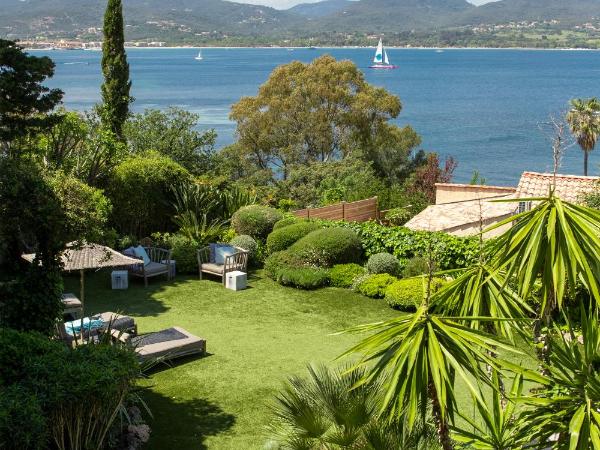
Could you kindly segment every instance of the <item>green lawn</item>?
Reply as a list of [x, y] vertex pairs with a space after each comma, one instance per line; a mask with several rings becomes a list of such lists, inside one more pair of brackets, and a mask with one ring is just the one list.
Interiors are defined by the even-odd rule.
[[[102, 271], [86, 277], [86, 314], [110, 311], [121, 312], [136, 317], [140, 333], [164, 329], [176, 325], [206, 339], [209, 356], [203, 358], [186, 360], [173, 367], [154, 372], [145, 384], [151, 387], [145, 398], [153, 413], [151, 449], [261, 449], [267, 440], [263, 429], [270, 419], [269, 403], [286, 378], [293, 374], [306, 374], [305, 368], [308, 363], [328, 363], [358, 340], [357, 336], [331, 336], [333, 332], [358, 324], [391, 318], [398, 314], [380, 300], [372, 300], [344, 289], [329, 288], [311, 292], [282, 287], [267, 279], [255, 277], [250, 280], [250, 288], [239, 293], [225, 290], [217, 279], [200, 281], [192, 277], [178, 277], [175, 282], [153, 279], [147, 290], [139, 280], [132, 280], [127, 291], [110, 290], [110, 272]], [[67, 277], [65, 283], [67, 291], [78, 292], [78, 278]]]

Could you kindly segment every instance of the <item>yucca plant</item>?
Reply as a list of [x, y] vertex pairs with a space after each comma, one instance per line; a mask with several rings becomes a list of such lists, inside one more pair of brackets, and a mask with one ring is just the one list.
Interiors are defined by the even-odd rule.
[[412, 432], [419, 417], [423, 418], [430, 406], [441, 446], [446, 450], [453, 448], [449, 426], [453, 422], [456, 409], [455, 382], [458, 376], [466, 385], [474, 397], [482, 401], [477, 379], [489, 384], [489, 380], [482, 366], [487, 365], [498, 370], [501, 360], [488, 356], [491, 352], [500, 349], [517, 352], [511, 345], [483, 331], [470, 328], [462, 323], [467, 318], [451, 318], [430, 314], [426, 300], [416, 312], [383, 322], [359, 326], [347, 331], [354, 333], [370, 333], [368, 337], [342, 355], [360, 353], [362, 357], [355, 367], [367, 367], [365, 374], [356, 386], [379, 382], [384, 393], [382, 407], [394, 417], [403, 418], [408, 430]]
[[513, 450], [522, 448], [531, 441], [522, 433], [527, 424], [520, 418], [517, 401], [522, 396], [523, 384], [523, 377], [519, 374], [515, 375], [509, 395], [509, 401], [505, 402], [504, 396], [500, 391], [500, 373], [493, 370], [492, 379], [493, 389], [489, 397], [491, 401], [482, 401], [473, 397], [473, 402], [477, 410], [479, 420], [460, 414], [461, 418], [467, 423], [462, 427], [452, 426], [452, 435], [459, 448], [463, 449], [486, 450]]
[[570, 323], [568, 332], [564, 334], [556, 325], [551, 336], [553, 352], [550, 356], [550, 363], [546, 367], [547, 376], [540, 376], [534, 380], [542, 385], [542, 388], [536, 391], [532, 397], [524, 397], [523, 401], [531, 406], [522, 416], [527, 426], [526, 432], [532, 442], [531, 447], [541, 449], [551, 448], [555, 449], [582, 450], [592, 449], [600, 450], [600, 325], [598, 319], [598, 311], [594, 309], [588, 313], [581, 307], [581, 336], [577, 335]]
[[420, 423], [418, 432], [408, 436], [404, 435], [401, 424], [396, 421], [390, 421], [380, 414], [379, 399], [379, 390], [377, 384], [355, 386], [364, 375], [364, 370], [331, 369], [321, 366], [316, 368], [308, 366], [309, 378], [295, 377], [290, 379], [281, 393], [277, 396], [273, 409], [275, 419], [268, 429], [273, 443], [271, 447], [289, 450], [333, 450], [338, 449], [367, 450], [411, 450], [435, 448], [435, 434], [429, 425]]

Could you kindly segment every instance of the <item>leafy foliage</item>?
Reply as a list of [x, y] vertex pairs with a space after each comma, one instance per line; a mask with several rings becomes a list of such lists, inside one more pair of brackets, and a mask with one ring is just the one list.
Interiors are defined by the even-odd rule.
[[385, 273], [389, 274], [393, 276], [398, 276], [400, 273], [401, 265], [399, 260], [394, 256], [388, 253], [378, 253], [370, 256], [365, 267], [369, 273], [374, 274], [381, 274]]
[[386, 450], [394, 448], [400, 450], [414, 450], [433, 441], [431, 430], [424, 427], [411, 436], [404, 435], [400, 423], [396, 421], [390, 422], [378, 414], [378, 386], [355, 386], [364, 374], [364, 370], [353, 370], [348, 373], [344, 370], [332, 370], [322, 367], [308, 366], [309, 375], [308, 379], [297, 377], [290, 378], [284, 389], [278, 394], [273, 408], [275, 418], [269, 429], [275, 442], [283, 449], [294, 450], [315, 450], [325, 448], [366, 448], [374, 450]]
[[295, 255], [306, 264], [321, 267], [330, 267], [336, 264], [359, 262], [361, 258], [362, 252], [360, 241], [356, 233], [349, 229], [341, 228], [326, 228], [313, 231], [299, 240], [290, 247], [289, 251]]
[[238, 234], [246, 234], [251, 236], [256, 239], [264, 240], [273, 229], [275, 223], [282, 218], [282, 213], [270, 207], [259, 205], [251, 205], [240, 208], [232, 217], [231, 222], [233, 227]]
[[402, 272], [403, 278], [409, 278], [425, 274], [429, 271], [428, 262], [425, 258], [419, 256], [415, 256], [406, 261], [403, 268]]
[[202, 133], [196, 129], [199, 118], [197, 114], [178, 108], [172, 107], [164, 111], [149, 109], [140, 114], [135, 115], [125, 123], [124, 133], [132, 153], [144, 153], [151, 150], [170, 157], [193, 174], [198, 175], [206, 173], [212, 166], [212, 159], [215, 145], [216, 133], [212, 130]]
[[404, 310], [413, 310], [419, 307], [422, 303], [425, 296], [425, 292], [427, 280], [423, 277], [418, 277], [416, 278], [409, 278], [396, 281], [388, 286], [385, 291], [385, 299], [389, 306]]
[[292, 214], [285, 214], [283, 218], [275, 223], [273, 230], [274, 231], [292, 224], [298, 223], [304, 220], [305, 219], [301, 219], [296, 216]]
[[266, 243], [268, 252], [270, 253], [287, 249], [300, 239], [313, 231], [322, 228], [319, 224], [312, 222], [299, 222], [274, 230], [268, 235]]
[[566, 117], [571, 132], [584, 153], [584, 175], [588, 176], [588, 162], [589, 154], [594, 148], [600, 135], [600, 101], [595, 97], [590, 99], [575, 99], [571, 100], [571, 108]]
[[359, 235], [366, 257], [379, 253], [390, 253], [402, 260], [427, 254], [432, 239], [435, 243], [437, 264], [441, 270], [453, 269], [466, 267], [474, 261], [479, 253], [479, 244], [477, 239], [458, 237], [443, 233], [433, 233], [421, 231], [414, 231], [401, 227], [392, 227], [384, 226], [372, 221], [364, 222], [321, 221], [323, 226], [336, 227], [345, 227], [353, 230]]
[[36, 132], [50, 127], [59, 120], [60, 116], [48, 115], [62, 100], [63, 92], [58, 89], [51, 89], [40, 84], [54, 75], [54, 64], [50, 58], [32, 56], [26, 53], [13, 41], [0, 39], [0, 93], [0, 150], [9, 154], [17, 151], [16, 140], [23, 138], [32, 132]]
[[362, 294], [368, 297], [375, 298], [383, 298], [386, 292], [387, 287], [394, 283], [398, 279], [384, 272], [383, 274], [373, 274], [365, 277], [356, 285], [356, 289]]
[[301, 289], [311, 290], [323, 287], [329, 283], [329, 271], [323, 268], [307, 267], [289, 267], [283, 266], [276, 270], [276, 281], [285, 286], [292, 286]]
[[231, 240], [230, 244], [236, 247], [246, 250], [249, 254], [250, 258], [256, 257], [256, 253], [258, 249], [258, 245], [255, 239], [248, 235], [238, 235]]
[[131, 234], [139, 236], [147, 235], [155, 231], [169, 230], [171, 219], [175, 212], [173, 207], [174, 197], [172, 186], [179, 184], [191, 178], [189, 172], [172, 160], [155, 152], [142, 155], [131, 156], [115, 168], [108, 192], [109, 196], [113, 203], [113, 221], [121, 233]]
[[353, 284], [354, 280], [358, 277], [365, 274], [365, 269], [361, 266], [354, 263], [348, 264], [341, 264], [335, 265], [331, 268], [330, 273], [330, 281], [331, 285], [337, 287], [350, 288]]

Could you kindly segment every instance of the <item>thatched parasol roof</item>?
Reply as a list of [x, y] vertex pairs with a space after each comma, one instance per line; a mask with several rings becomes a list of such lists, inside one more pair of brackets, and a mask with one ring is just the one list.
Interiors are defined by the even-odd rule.
[[[94, 269], [109, 267], [124, 266], [142, 264], [141, 260], [126, 256], [106, 246], [92, 243], [86, 243], [80, 244], [70, 243], [62, 255], [62, 261], [64, 266], [64, 270], [71, 271], [77, 270]], [[32, 262], [35, 258], [35, 254], [26, 254], [21, 256], [27, 261]]]

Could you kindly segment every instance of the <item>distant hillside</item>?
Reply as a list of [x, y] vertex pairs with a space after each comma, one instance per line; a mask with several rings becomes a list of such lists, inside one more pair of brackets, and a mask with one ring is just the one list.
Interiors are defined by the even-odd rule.
[[[373, 35], [385, 34], [387, 42], [393, 41], [397, 46], [409, 43], [419, 45], [474, 45], [494, 45], [493, 38], [499, 33], [493, 25], [527, 21], [558, 21], [541, 25], [546, 28], [539, 32], [549, 41], [540, 45], [570, 45], [585, 46], [590, 33], [598, 32], [599, 36], [590, 39], [600, 46], [600, 0], [502, 0], [477, 7], [464, 0], [326, 0], [318, 3], [302, 4], [288, 10], [282, 11], [263, 6], [235, 3], [223, 0], [125, 0], [126, 40], [164, 41], [175, 44], [222, 43], [229, 45], [257, 44], [262, 45], [276, 43], [284, 46], [292, 42], [301, 45], [373, 45]], [[44, 39], [74, 38], [89, 41], [101, 40], [102, 19], [106, 0], [0, 0], [0, 37], [31, 39], [38, 37]], [[529, 24], [513, 25], [502, 30], [511, 29], [515, 37], [503, 37], [507, 45], [519, 45], [519, 29], [530, 28]], [[578, 36], [569, 42], [557, 34], [576, 25]], [[472, 29], [481, 24], [490, 25], [486, 30], [487, 36], [480, 36], [481, 31]], [[535, 40], [526, 45], [538, 45], [534, 37], [528, 37]], [[580, 26], [591, 20], [595, 25]], [[426, 35], [438, 37], [429, 39]]]
[[484, 23], [491, 24], [525, 21], [559, 20], [565, 22], [578, 22], [585, 21], [600, 17], [600, 0], [503, 0], [486, 4], [470, 10], [459, 17], [455, 17], [455, 24], [468, 25]]
[[347, 7], [351, 2], [351, 0], [326, 0], [316, 3], [305, 3], [299, 4], [289, 9], [289, 12], [312, 18], [317, 18], [331, 15], [340, 11]]
[[322, 19], [318, 23], [322, 29], [349, 30], [359, 30], [371, 32], [402, 31], [417, 29], [430, 29], [449, 24], [449, 18], [477, 8], [465, 0], [362, 0], [350, 4], [344, 9]]
[[[157, 37], [167, 34], [190, 35], [220, 31], [244, 35], [259, 34], [273, 34], [285, 29], [296, 21], [296, 15], [268, 7], [234, 3], [222, 0], [126, 0], [125, 4], [126, 33], [128, 38]], [[52, 33], [61, 32], [68, 36], [85, 33], [87, 29], [101, 27], [106, 0], [0, 0], [2, 11], [0, 15], [0, 29], [21, 37], [25, 37], [42, 33]]]

